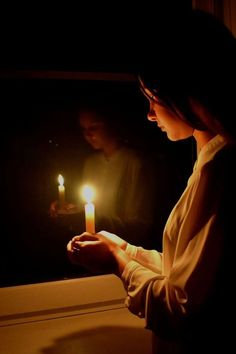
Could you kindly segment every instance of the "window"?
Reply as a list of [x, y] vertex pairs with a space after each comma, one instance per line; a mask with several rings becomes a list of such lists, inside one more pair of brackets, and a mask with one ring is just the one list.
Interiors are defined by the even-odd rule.
[[[58, 198], [58, 175], [62, 174], [65, 180], [66, 198], [75, 203], [78, 197], [77, 189], [84, 160], [90, 151], [78, 127], [74, 111], [76, 105], [91, 95], [100, 96], [107, 99], [112, 96], [117, 107], [123, 110], [123, 121], [128, 137], [133, 145], [142, 149], [146, 156], [153, 155], [165, 166], [178, 162], [168, 175], [175, 186], [171, 189], [169, 183], [167, 189], [171, 206], [176, 199], [176, 178], [179, 182], [180, 190], [185, 181], [192, 163], [191, 150], [189, 155], [182, 149], [183, 143], [173, 146], [159, 130], [146, 120], [146, 103], [132, 75], [119, 73], [110, 74], [106, 73], [30, 72], [3, 73], [0, 81], [2, 102], [1, 109], [1, 145], [2, 159], [1, 180], [1, 268], [0, 287], [65, 279], [81, 276], [91, 276], [87, 271], [71, 264], [67, 258], [66, 245], [76, 231], [64, 218], [54, 220], [48, 215], [50, 203]], [[165, 214], [170, 211], [166, 208]]]

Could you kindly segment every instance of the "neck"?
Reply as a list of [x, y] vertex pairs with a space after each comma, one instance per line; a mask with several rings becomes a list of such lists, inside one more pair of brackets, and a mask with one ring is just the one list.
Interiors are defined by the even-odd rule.
[[193, 135], [196, 141], [197, 145], [197, 154], [198, 154], [205, 144], [209, 142], [216, 134], [212, 133], [214, 132], [204, 131], [194, 130], [194, 131]]
[[121, 144], [117, 141], [112, 141], [111, 143], [107, 144], [106, 145], [103, 149], [103, 153], [106, 158], [110, 158], [114, 155], [117, 150], [119, 150]]

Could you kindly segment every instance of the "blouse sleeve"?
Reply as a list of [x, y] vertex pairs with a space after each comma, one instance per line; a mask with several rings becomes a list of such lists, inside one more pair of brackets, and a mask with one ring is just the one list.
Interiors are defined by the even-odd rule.
[[126, 249], [126, 253], [134, 260], [145, 267], [159, 274], [163, 273], [162, 272], [162, 253], [155, 250], [147, 250], [142, 247], [137, 247], [128, 243]]

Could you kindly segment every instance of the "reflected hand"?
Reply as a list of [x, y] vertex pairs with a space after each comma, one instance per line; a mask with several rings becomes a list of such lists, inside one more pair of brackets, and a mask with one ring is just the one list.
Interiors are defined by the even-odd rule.
[[59, 208], [59, 204], [58, 201], [53, 201], [50, 206], [49, 211], [49, 215], [52, 217], [57, 217], [58, 215], [57, 213]]
[[[60, 216], [60, 217], [63, 216], [63, 213], [61, 213], [59, 214], [58, 212], [60, 208], [59, 207], [59, 202], [56, 200], [51, 203], [49, 210], [49, 214], [52, 218], [56, 218]], [[77, 206], [71, 203], [65, 203], [63, 207], [64, 212], [65, 210], [65, 216], [67, 212], [69, 212], [73, 211], [73, 213], [78, 213], [78, 209]]]

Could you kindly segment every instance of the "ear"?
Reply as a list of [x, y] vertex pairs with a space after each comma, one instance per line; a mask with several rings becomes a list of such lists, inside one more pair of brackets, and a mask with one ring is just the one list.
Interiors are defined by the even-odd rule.
[[192, 97], [189, 97], [189, 104], [191, 109], [196, 115], [207, 127], [210, 126], [209, 123], [210, 121], [211, 123], [216, 120], [213, 117], [213, 116], [207, 107], [200, 102], [196, 99]]
[[206, 126], [209, 133], [214, 135], [217, 134], [225, 135], [224, 130], [217, 116], [212, 114], [212, 112], [203, 104], [196, 99], [190, 96], [189, 101], [190, 107], [194, 113], [204, 124]]

